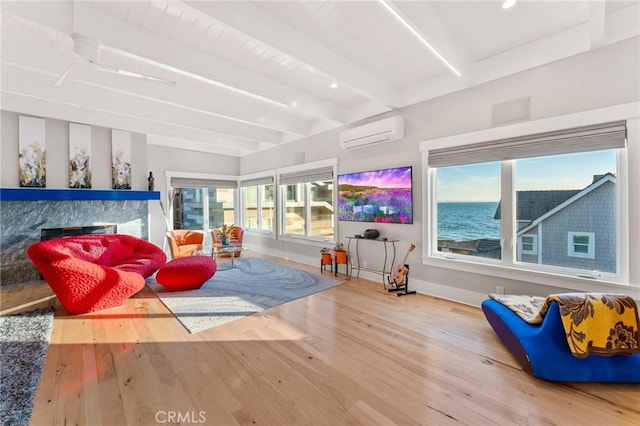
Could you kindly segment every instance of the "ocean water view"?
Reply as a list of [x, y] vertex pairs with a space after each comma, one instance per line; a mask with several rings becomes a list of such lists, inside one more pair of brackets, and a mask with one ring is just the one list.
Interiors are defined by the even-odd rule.
[[438, 240], [452, 240], [461, 241], [487, 238], [496, 239], [500, 239], [500, 220], [493, 219], [499, 202], [438, 202]]

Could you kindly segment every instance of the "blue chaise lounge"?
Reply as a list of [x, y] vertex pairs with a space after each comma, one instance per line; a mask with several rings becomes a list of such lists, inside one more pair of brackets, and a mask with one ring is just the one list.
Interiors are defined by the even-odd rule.
[[570, 351], [557, 302], [552, 302], [542, 323], [537, 325], [528, 323], [506, 306], [493, 299], [486, 299], [482, 304], [482, 309], [489, 323], [503, 343], [510, 351], [524, 370], [539, 378], [554, 381], [579, 382], [615, 382], [640, 383], [640, 353], [629, 355], [595, 356], [591, 355], [584, 358], [576, 358]]

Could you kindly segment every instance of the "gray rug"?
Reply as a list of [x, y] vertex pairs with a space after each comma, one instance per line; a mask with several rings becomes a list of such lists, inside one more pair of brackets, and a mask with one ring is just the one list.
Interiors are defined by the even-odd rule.
[[315, 274], [253, 257], [241, 257], [236, 260], [237, 268], [218, 272], [198, 290], [170, 292], [156, 282], [154, 277], [147, 278], [147, 284], [190, 332], [194, 333], [223, 324], [236, 319], [336, 286], [343, 282], [330, 275]]
[[20, 314], [0, 317], [0, 425], [28, 425], [39, 380], [44, 366], [53, 324], [54, 311], [53, 306]]

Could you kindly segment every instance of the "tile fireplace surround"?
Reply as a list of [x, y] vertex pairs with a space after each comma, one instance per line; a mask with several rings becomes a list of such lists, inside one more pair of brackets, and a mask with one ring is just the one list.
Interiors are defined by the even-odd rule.
[[91, 226], [109, 224], [117, 224], [117, 232], [148, 239], [148, 215], [149, 203], [161, 199], [158, 191], [103, 190], [59, 190], [55, 189], [3, 188], [0, 192], [0, 283], [3, 289], [28, 285], [32, 281], [40, 279], [40, 275], [26, 255], [27, 247], [41, 239], [41, 228], [60, 228], [78, 226]]

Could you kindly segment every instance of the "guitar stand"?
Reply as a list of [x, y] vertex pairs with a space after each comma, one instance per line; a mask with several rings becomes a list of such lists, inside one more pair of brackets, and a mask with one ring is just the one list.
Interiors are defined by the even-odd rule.
[[[409, 278], [409, 266], [410, 265], [406, 264], [404, 265], [407, 270], [407, 272], [405, 278], [405, 282], [403, 285], [392, 288], [387, 289], [388, 292], [399, 292], [395, 295], [398, 296], [398, 297], [411, 294], [416, 294], [416, 291], [410, 291], [408, 290]], [[390, 284], [395, 285], [391, 283], [390, 281]]]

